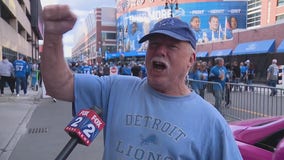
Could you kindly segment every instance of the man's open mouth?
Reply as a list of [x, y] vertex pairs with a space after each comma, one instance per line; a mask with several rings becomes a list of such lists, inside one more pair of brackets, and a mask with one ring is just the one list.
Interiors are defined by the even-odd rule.
[[165, 63], [158, 61], [153, 61], [152, 64], [154, 69], [163, 70], [167, 68], [167, 65]]

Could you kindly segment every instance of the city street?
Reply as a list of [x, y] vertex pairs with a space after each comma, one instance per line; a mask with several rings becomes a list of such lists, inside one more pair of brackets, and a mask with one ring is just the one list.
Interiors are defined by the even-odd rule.
[[[53, 102], [52, 98], [49, 97], [41, 99], [42, 98], [35, 98], [41, 94], [34, 91], [29, 91], [29, 96], [12, 97], [8, 95], [4, 97], [0, 97], [0, 115], [1, 124], [0, 141], [1, 147], [0, 160], [35, 160], [44, 159], [48, 160], [55, 159], [60, 152], [70, 139], [69, 135], [64, 130], [65, 126], [72, 120], [71, 111], [71, 103], [61, 101]], [[103, 152], [103, 140], [102, 133], [100, 133], [93, 143], [88, 147], [78, 144], [68, 158], [68, 160], [88, 160], [90, 159], [101, 160]]]
[[[62, 101], [54, 102], [51, 97], [43, 95], [45, 89], [41, 87], [39, 91], [28, 90], [28, 95], [19, 95], [21, 97], [11, 96], [8, 89], [6, 87], [4, 96], [0, 98], [0, 124], [1, 128], [0, 135], [0, 160], [24, 160], [55, 159], [70, 139], [69, 135], [63, 130], [72, 119], [71, 112], [72, 112], [71, 103]], [[258, 91], [256, 92], [232, 92], [231, 95], [233, 105], [229, 108], [224, 108], [223, 112], [227, 114], [239, 117], [241, 119], [246, 119], [251, 116], [262, 116], [258, 114], [270, 115], [272, 110], [267, 110], [267, 107], [262, 106], [268, 103], [262, 103], [265, 98], [279, 100], [284, 100], [279, 95], [276, 97], [271, 97]], [[88, 147], [78, 144], [68, 158], [68, 160], [88, 160], [90, 159], [101, 160], [103, 152], [103, 135], [101, 132], [93, 143]], [[214, 99], [212, 93], [207, 93], [206, 98], [209, 102], [214, 103]], [[279, 104], [275, 101], [269, 101], [268, 105]], [[277, 110], [277, 114], [281, 114], [283, 110]], [[246, 105], [251, 106], [252, 104], [256, 104], [251, 108]]]
[[[55, 159], [65, 145], [70, 139], [69, 135], [64, 131], [65, 126], [70, 122], [72, 118], [71, 109], [71, 103], [61, 101], [53, 102], [51, 98], [42, 99], [38, 106], [34, 112], [27, 126], [27, 132], [22, 136], [14, 150], [9, 160], [16, 160], [25, 159], [29, 160], [48, 159]], [[84, 160], [95, 159], [99, 160], [102, 159], [103, 146], [102, 145], [102, 135], [101, 133], [89, 147], [83, 146], [79, 144], [70, 155], [68, 158], [70, 160]]]
[[0, 135], [0, 160], [8, 160], [9, 157], [12, 151], [16, 145], [22, 134], [23, 135], [26, 131], [26, 126], [29, 121], [31, 116], [37, 105], [38, 101], [40, 98], [39, 92], [33, 91], [29, 89], [27, 95], [21, 95], [18, 97], [14, 96], [16, 95], [11, 96], [11, 93], [7, 86], [4, 90], [4, 95], [0, 97], [0, 124], [1, 128]]

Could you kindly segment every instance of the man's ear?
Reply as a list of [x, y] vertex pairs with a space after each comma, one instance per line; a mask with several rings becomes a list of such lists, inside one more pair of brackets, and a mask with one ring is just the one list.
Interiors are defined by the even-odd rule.
[[192, 52], [191, 56], [190, 56], [188, 64], [190, 65], [187, 67], [191, 68], [195, 62], [196, 60], [196, 53], [194, 52]]

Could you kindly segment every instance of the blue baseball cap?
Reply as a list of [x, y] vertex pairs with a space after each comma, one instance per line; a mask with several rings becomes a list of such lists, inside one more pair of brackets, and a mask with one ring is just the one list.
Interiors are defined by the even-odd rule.
[[143, 36], [139, 41], [139, 43], [145, 42], [146, 41], [150, 39], [153, 35], [157, 34], [161, 34], [166, 35], [178, 40], [182, 41], [186, 41], [190, 43], [193, 49], [196, 49], [196, 43], [197, 41], [193, 32], [189, 27], [189, 25], [181, 20], [177, 18], [174, 18], [170, 17], [172, 18], [167, 18], [157, 22], [147, 35]]

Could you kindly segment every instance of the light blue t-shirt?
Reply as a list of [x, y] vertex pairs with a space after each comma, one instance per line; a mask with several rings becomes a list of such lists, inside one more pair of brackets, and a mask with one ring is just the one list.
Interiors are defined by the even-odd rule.
[[[213, 84], [213, 90], [224, 90], [226, 82], [228, 81], [227, 76], [226, 78], [227, 73], [227, 69], [223, 66], [221, 66], [215, 65], [215, 66], [211, 68], [210, 73], [209, 77], [210, 75], [210, 77], [214, 77], [213, 80], [215, 82], [221, 83], [219, 84], [221, 85], [215, 84]], [[223, 79], [221, 79], [219, 78], [222, 73], [223, 75]]]
[[102, 108], [103, 112], [103, 119], [106, 123], [104, 134], [105, 141], [104, 156], [104, 160], [126, 160], [141, 159], [146, 160], [150, 159], [165, 160], [238, 160], [242, 159], [240, 153], [227, 123], [217, 110], [210, 104], [193, 92], [189, 95], [185, 96], [167, 96], [156, 91], [149, 86], [146, 77], [142, 80], [137, 77], [129, 76], [104, 76], [100, 77], [88, 75], [75, 74], [75, 111], [78, 113], [81, 109], [90, 107], [94, 105]]

